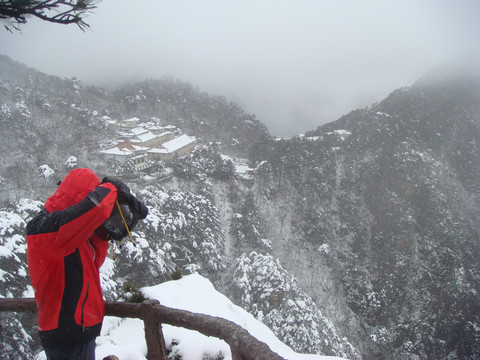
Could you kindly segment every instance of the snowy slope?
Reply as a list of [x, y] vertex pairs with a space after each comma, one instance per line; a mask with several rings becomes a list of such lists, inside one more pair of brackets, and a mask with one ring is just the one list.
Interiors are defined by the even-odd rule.
[[[197, 274], [193, 274], [176, 281], [170, 281], [156, 286], [143, 288], [143, 292], [147, 297], [157, 299], [165, 306], [177, 308], [199, 313], [222, 317], [238, 324], [250, 332], [253, 336], [269, 345], [271, 349], [287, 359], [296, 360], [308, 359], [313, 360], [333, 360], [341, 358], [298, 354], [277, 339], [272, 331], [244, 310], [231, 302], [228, 298], [216, 291], [209, 280]], [[123, 360], [144, 360], [146, 352], [142, 320], [132, 319], [123, 319], [107, 317], [103, 325], [102, 335], [97, 341], [97, 358], [102, 359], [105, 355], [114, 354]], [[181, 356], [185, 360], [202, 360], [206, 354], [213, 357], [222, 352], [226, 359], [231, 359], [229, 346], [222, 340], [205, 336], [195, 331], [164, 325], [163, 327], [166, 344], [171, 344], [174, 338], [179, 345], [173, 347], [172, 351]]]

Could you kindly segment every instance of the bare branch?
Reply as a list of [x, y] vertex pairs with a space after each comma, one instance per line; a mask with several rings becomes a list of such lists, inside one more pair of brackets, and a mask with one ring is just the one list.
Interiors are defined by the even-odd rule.
[[90, 27], [83, 19], [88, 16], [101, 0], [47, 0], [43, 1], [37, 0], [26, 0], [22, 1], [4, 0], [0, 2], [0, 19], [10, 19], [12, 24], [3, 26], [12, 33], [11, 29], [20, 30], [19, 26], [26, 23], [28, 16], [34, 16], [44, 21], [61, 24], [77, 24], [82, 31]]

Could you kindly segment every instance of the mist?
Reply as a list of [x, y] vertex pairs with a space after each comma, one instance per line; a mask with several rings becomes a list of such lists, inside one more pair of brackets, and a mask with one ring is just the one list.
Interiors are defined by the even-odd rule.
[[475, 0], [411, 0], [395, 1], [373, 0], [365, 1], [273, 0], [230, 2], [218, 0], [147, 1], [103, 0], [87, 19], [92, 29], [83, 32], [74, 26], [64, 26], [30, 19], [20, 32], [0, 31], [0, 53], [48, 74], [69, 78], [77, 77], [85, 83], [100, 86], [113, 86], [126, 82], [167, 76], [186, 81], [213, 95], [223, 95], [257, 116], [268, 128], [272, 135], [289, 136], [311, 130], [324, 123], [333, 121], [352, 110], [368, 106], [382, 99], [397, 88], [410, 85], [425, 73], [436, 67], [480, 57], [480, 21], [480, 3]]

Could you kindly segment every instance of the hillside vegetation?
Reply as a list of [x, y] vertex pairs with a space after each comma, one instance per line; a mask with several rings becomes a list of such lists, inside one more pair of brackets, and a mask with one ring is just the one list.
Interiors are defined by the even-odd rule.
[[[262, 123], [222, 97], [208, 95], [188, 84], [169, 79], [144, 81], [109, 90], [86, 86], [74, 79], [59, 80], [0, 56], [0, 102], [1, 150], [0, 183], [2, 198], [0, 233], [0, 296], [32, 296], [25, 261], [24, 226], [71, 167], [90, 167], [101, 175], [119, 175], [150, 208], [149, 217], [134, 231], [135, 247], [130, 243], [115, 248], [115, 259], [108, 259], [101, 272], [106, 299], [112, 300], [130, 297], [124, 290], [153, 285], [171, 278], [172, 274], [197, 272], [210, 279], [216, 288], [270, 327], [281, 340], [298, 352], [341, 356], [350, 359], [428, 359], [472, 359], [480, 357], [480, 144], [480, 80], [476, 77], [431, 73], [408, 88], [398, 89], [384, 100], [365, 109], [359, 109], [301, 136], [284, 139], [270, 137]], [[136, 116], [146, 123], [171, 124], [203, 140], [203, 147], [167, 166], [160, 164], [143, 173], [127, 173], [104, 162], [98, 151], [117, 136], [118, 129], [106, 122], [104, 116], [120, 119]], [[32, 317], [10, 316], [4, 324], [5, 349], [30, 357], [38, 348]], [[76, 162], [66, 162], [73, 155]], [[243, 172], [246, 163], [251, 171]]]

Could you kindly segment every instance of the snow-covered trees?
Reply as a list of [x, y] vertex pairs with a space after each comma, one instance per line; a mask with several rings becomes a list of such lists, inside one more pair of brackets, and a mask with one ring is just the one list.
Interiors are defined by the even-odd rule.
[[296, 281], [281, 265], [279, 260], [270, 255], [264, 255], [254, 252], [243, 254], [235, 261], [232, 283], [235, 296], [241, 302], [239, 304], [272, 329], [279, 338], [298, 352], [309, 353], [318, 353], [328, 355], [334, 355], [351, 359], [359, 358], [358, 354], [350, 343], [345, 339], [340, 338], [337, 334], [334, 325], [324, 317], [310, 297], [299, 287]]
[[220, 151], [221, 149], [219, 144], [212, 143], [207, 145], [206, 145], [201, 149], [193, 152], [187, 156], [173, 162], [172, 167], [177, 175], [192, 180], [197, 180], [204, 181], [206, 177], [210, 177], [221, 180], [228, 180], [234, 178], [235, 174], [235, 168], [231, 160], [222, 157]]
[[[41, 203], [22, 198], [14, 207], [0, 207], [0, 297], [33, 297], [33, 292], [29, 282], [26, 258], [26, 241], [23, 235], [26, 223], [41, 207]], [[8, 341], [0, 341], [0, 356], [8, 358], [33, 358], [34, 338], [36, 334], [32, 332], [35, 316], [31, 314], [22, 314], [0, 313], [2, 325], [1, 337]]]
[[[221, 97], [210, 97], [187, 84], [172, 80], [150, 81], [128, 85], [113, 93], [84, 86], [76, 79], [62, 80], [32, 71], [0, 56], [0, 120], [2, 127], [0, 150], [7, 155], [0, 158], [0, 198], [11, 205], [27, 195], [44, 201], [70, 166], [88, 166], [109, 174], [122, 169], [118, 164], [103, 164], [98, 157], [99, 144], [112, 138], [113, 131], [99, 115], [154, 117], [157, 125], [171, 123], [204, 139], [203, 149], [170, 164], [174, 170], [164, 177], [155, 176], [164, 170], [161, 165], [147, 177], [140, 174], [126, 179], [150, 208], [149, 217], [132, 232], [137, 246], [128, 241], [115, 249], [115, 258], [106, 261], [101, 274], [106, 298], [117, 299], [124, 281], [136, 286], [149, 285], [168, 279], [174, 271], [199, 272], [274, 329], [279, 336], [297, 349], [356, 357], [349, 343], [365, 358], [475, 358], [479, 356], [480, 258], [478, 219], [479, 151], [479, 87], [471, 83], [402, 89], [368, 109], [357, 110], [305, 136], [288, 139], [267, 138], [264, 127]], [[19, 250], [2, 258], [0, 280], [12, 294], [24, 294], [21, 240], [27, 215], [9, 205], [1, 217], [18, 224], [1, 234], [1, 246]], [[263, 140], [250, 151], [252, 169], [247, 182], [235, 173], [235, 151], [244, 157], [256, 140]], [[56, 175], [46, 179], [35, 171], [45, 163]], [[64, 163], [73, 152], [78, 160]], [[232, 151], [230, 158], [222, 155], [225, 149]]]
[[240, 200], [239, 206], [231, 221], [230, 233], [235, 241], [235, 245], [238, 251], [245, 252], [249, 252], [254, 250], [259, 251], [267, 251], [271, 249], [271, 242], [267, 239], [265, 239], [259, 217], [258, 209], [256, 207], [252, 193], [247, 193], [244, 199]]
[[[153, 278], [157, 283], [169, 279], [171, 274], [178, 269], [185, 273], [199, 272], [206, 275], [212, 275], [225, 268], [223, 235], [220, 226], [217, 210], [209, 199], [201, 195], [171, 191], [167, 193], [160, 190], [150, 189], [143, 189], [138, 195], [146, 204], [149, 208], [149, 213], [145, 221], [141, 222], [133, 232], [135, 246], [129, 241], [125, 240], [121, 248], [117, 245], [115, 252], [115, 267], [114, 272], [110, 274], [114, 279], [119, 278], [130, 282], [135, 285], [145, 286], [150, 284]], [[149, 274], [148, 279], [143, 275]]]

